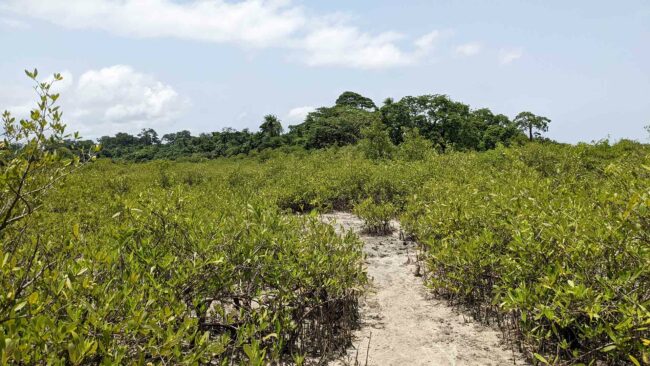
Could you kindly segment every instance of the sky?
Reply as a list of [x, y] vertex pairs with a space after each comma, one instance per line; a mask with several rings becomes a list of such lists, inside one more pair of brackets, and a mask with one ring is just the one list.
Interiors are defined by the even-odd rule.
[[143, 128], [155, 128], [160, 134], [187, 129], [196, 134], [229, 128], [257, 130], [265, 114], [276, 114], [285, 126], [297, 124], [314, 108], [332, 105], [339, 94], [350, 89], [381, 103], [387, 97], [398, 99], [406, 95], [445, 94], [476, 109], [486, 107], [512, 117], [526, 110], [551, 119], [547, 137], [570, 143], [626, 138], [648, 142], [648, 134], [643, 127], [650, 124], [650, 1], [558, 0], [411, 0], [395, 1], [379, 0], [331, 1], [265, 0], [0, 0], [0, 110], [7, 109], [21, 117], [33, 107], [34, 91], [23, 70], [37, 68], [43, 79], [58, 71], [65, 78], [56, 86], [68, 128], [90, 139], [122, 131], [136, 134]]

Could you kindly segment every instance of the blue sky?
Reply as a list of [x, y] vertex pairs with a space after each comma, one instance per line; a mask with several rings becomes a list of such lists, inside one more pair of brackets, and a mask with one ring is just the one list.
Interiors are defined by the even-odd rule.
[[387, 97], [441, 93], [477, 108], [485, 107], [512, 117], [524, 109], [552, 118], [548, 137], [567, 142], [628, 138], [648, 141], [643, 126], [650, 124], [650, 1], [626, 1], [441, 1], [334, 1], [247, 0], [243, 1], [101, 0], [0, 0], [0, 107], [21, 114], [30, 108], [31, 86], [21, 70], [36, 67], [43, 73], [63, 72], [66, 80], [59, 85], [68, 126], [91, 138], [122, 131], [137, 133], [142, 127], [152, 127], [162, 133], [189, 128], [193, 133], [215, 131], [227, 127], [257, 129], [264, 114], [278, 114], [285, 126], [298, 123], [311, 108], [331, 104], [341, 92], [351, 89], [374, 99], [378, 104]]

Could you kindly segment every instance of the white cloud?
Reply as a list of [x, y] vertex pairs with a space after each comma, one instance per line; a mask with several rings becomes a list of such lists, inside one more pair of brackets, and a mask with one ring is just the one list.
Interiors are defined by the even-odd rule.
[[53, 84], [51, 92], [55, 93], [59, 93], [68, 89], [74, 84], [74, 78], [71, 72], [67, 70], [59, 73], [63, 80], [54, 81], [54, 75], [50, 76], [43, 80], [44, 81]]
[[399, 43], [406, 37], [396, 32], [386, 32], [375, 34], [363, 32], [356, 27], [347, 25], [325, 25], [311, 31], [301, 41], [298, 47], [304, 51], [303, 61], [310, 66], [336, 66], [366, 69], [377, 69], [413, 65], [418, 63], [432, 50], [435, 43], [442, 33], [438, 31], [433, 31], [416, 39], [411, 50], [406, 50]]
[[414, 43], [417, 48], [424, 51], [428, 51], [434, 46], [436, 41], [443, 35], [440, 31], [435, 30], [424, 35], [417, 39]]
[[523, 56], [523, 51], [520, 47], [516, 49], [504, 49], [500, 50], [499, 55], [499, 59], [501, 64], [509, 64]]
[[27, 23], [17, 19], [2, 17], [0, 17], [0, 27], [3, 28], [7, 28], [11, 29], [22, 30], [29, 29], [30, 25]]
[[476, 55], [481, 52], [482, 48], [482, 45], [478, 43], [474, 42], [470, 43], [468, 43], [460, 45], [455, 48], [455, 52], [457, 55], [464, 56], [472, 56]]
[[286, 1], [278, 1], [250, 0], [234, 3], [218, 0], [209, 0], [181, 3], [168, 0], [66, 0], [64, 6], [62, 2], [47, 0], [9, 0], [9, 8], [17, 13], [49, 21], [61, 26], [74, 29], [99, 29], [120, 35], [141, 38], [166, 37], [190, 40], [214, 42], [242, 42], [249, 46], [263, 46], [284, 41], [305, 23], [305, 17], [300, 8], [291, 5]]
[[337, 26], [335, 27], [324, 27], [309, 33], [301, 43], [301, 47], [306, 53], [304, 59], [307, 64], [313, 66], [345, 66], [361, 68], [377, 68], [407, 65], [413, 61], [409, 55], [396, 46], [395, 41], [401, 38], [399, 34], [392, 32], [388, 32], [372, 35], [359, 31], [356, 27], [346, 26]]
[[175, 119], [187, 105], [188, 101], [180, 97], [178, 93], [169, 85], [165, 84], [149, 75], [138, 73], [129, 66], [121, 65], [116, 65], [98, 70], [90, 70], [80, 76], [74, 95], [76, 108], [74, 109], [86, 124], [98, 123], [118, 127], [123, 130], [134, 131], [144, 127], [154, 127], [167, 124]]
[[48, 21], [72, 29], [93, 29], [106, 31], [117, 35], [138, 38], [166, 37], [187, 40], [220, 43], [232, 43], [244, 47], [272, 47], [297, 51], [299, 60], [311, 66], [336, 66], [371, 69], [411, 65], [416, 64], [428, 53], [439, 34], [433, 31], [415, 40], [413, 50], [400, 43], [406, 38], [393, 31], [388, 31], [371, 34], [349, 24], [350, 17], [340, 14], [309, 15], [299, 6], [292, 4], [291, 0], [245, 0], [237, 2], [230, 2], [223, 0], [196, 0], [181, 2], [170, 0], [68, 0], [64, 3], [50, 0], [7, 0], [7, 8], [15, 13]]
[[7, 106], [3, 106], [2, 111], [3, 112], [6, 110], [10, 112], [11, 112], [12, 116], [16, 118], [17, 120], [25, 118], [28, 118], [30, 111], [36, 106], [26, 103], [23, 104], [18, 104]]
[[[173, 87], [158, 80], [152, 76], [137, 72], [132, 67], [124, 65], [117, 65], [96, 70], [90, 70], [82, 74], [77, 83], [69, 71], [61, 73], [64, 80], [54, 83], [53, 92], [62, 92], [60, 103], [69, 132], [78, 131], [85, 137], [95, 137], [99, 134], [113, 134], [117, 132], [126, 132], [135, 133], [146, 127], [158, 128], [169, 125], [180, 116], [189, 104], [189, 100], [180, 96]], [[7, 108], [19, 118], [24, 118], [34, 106], [34, 102], [27, 102]], [[52, 80], [51, 76], [45, 80]]]
[[286, 118], [288, 122], [297, 124], [302, 123], [305, 119], [308, 113], [309, 113], [315, 110], [316, 109], [312, 106], [304, 106], [300, 107], [297, 107], [290, 110], [287, 114]]
[[[2, 101], [6, 104], [0, 106], [0, 111], [9, 110], [16, 119], [28, 118], [30, 114], [30, 111], [37, 107], [36, 100], [36, 95], [32, 89], [26, 87], [22, 88], [17, 86], [13, 87], [9, 87], [3, 86], [0, 90], [0, 101]], [[51, 93], [59, 93], [67, 91], [73, 83], [73, 75], [67, 70], [60, 73], [63, 79], [59, 81], [54, 81], [54, 76], [52, 75], [42, 79], [45, 82], [52, 83]], [[38, 80], [41, 80], [40, 73]]]

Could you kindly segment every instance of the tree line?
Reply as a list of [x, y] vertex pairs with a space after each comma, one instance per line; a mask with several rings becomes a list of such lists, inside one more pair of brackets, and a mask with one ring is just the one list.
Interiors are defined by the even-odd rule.
[[[469, 150], [482, 151], [494, 148], [499, 144], [507, 146], [541, 138], [541, 133], [547, 131], [550, 119], [527, 112], [521, 112], [513, 120], [502, 114], [495, 114], [487, 108], [473, 109], [468, 105], [439, 94], [405, 97], [397, 101], [387, 98], [379, 108], [371, 99], [347, 90], [337, 98], [333, 106], [318, 108], [307, 115], [303, 123], [290, 126], [286, 132], [276, 115], [266, 115], [257, 131], [226, 128], [218, 132], [204, 133], [194, 136], [187, 130], [160, 135], [154, 129], [146, 128], [136, 135], [121, 132], [111, 136], [104, 136], [98, 139], [101, 149], [100, 156], [135, 161], [144, 161], [156, 159], [175, 159], [183, 157], [196, 157], [213, 158], [234, 156], [269, 149], [318, 149], [355, 144], [361, 140], [372, 136], [385, 139], [392, 146], [403, 144], [407, 136], [419, 138], [441, 153], [450, 149], [465, 151]], [[85, 141], [90, 145], [93, 141]]]

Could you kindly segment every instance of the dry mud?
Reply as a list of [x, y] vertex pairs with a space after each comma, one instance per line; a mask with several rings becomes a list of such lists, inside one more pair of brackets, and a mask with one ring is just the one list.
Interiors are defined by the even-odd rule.
[[342, 212], [323, 215], [323, 220], [341, 230], [355, 230], [365, 244], [367, 270], [371, 281], [371, 288], [362, 300], [360, 329], [355, 332], [354, 346], [338, 360], [331, 362], [330, 366], [357, 365], [375, 365], [380, 366], [403, 365], [520, 365], [525, 364], [523, 356], [506, 347], [501, 340], [499, 331], [474, 322], [468, 317], [454, 310], [442, 300], [437, 300], [429, 295], [420, 277], [416, 277], [415, 244], [399, 240], [399, 223], [392, 223], [395, 230], [392, 235], [380, 236], [370, 236], [362, 233], [363, 222], [352, 214]]

